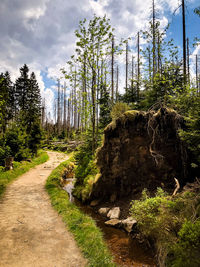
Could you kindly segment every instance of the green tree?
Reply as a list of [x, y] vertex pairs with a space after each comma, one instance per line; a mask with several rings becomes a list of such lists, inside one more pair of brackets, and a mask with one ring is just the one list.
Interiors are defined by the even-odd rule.
[[16, 106], [18, 113], [21, 111], [23, 112], [27, 110], [28, 110], [29, 106], [28, 98], [28, 94], [30, 90], [30, 83], [28, 75], [29, 71], [29, 69], [27, 65], [25, 63], [24, 65], [21, 69], [20, 67], [20, 77], [16, 80], [15, 85]]
[[3, 133], [5, 133], [8, 122], [12, 119], [13, 119], [15, 111], [14, 109], [15, 105], [14, 92], [14, 87], [11, 80], [9, 71], [4, 73], [6, 74], [1, 73], [0, 76], [0, 98], [1, 103], [0, 107], [1, 119], [1, 125]]
[[16, 91], [15, 90], [16, 96], [16, 102], [17, 106], [18, 120], [21, 126], [25, 129], [28, 136], [28, 146], [33, 154], [37, 153], [37, 149], [39, 144], [42, 137], [41, 129], [40, 125], [41, 115], [41, 100], [40, 91], [34, 72], [31, 73], [30, 78], [28, 74], [30, 70], [26, 64], [20, 69], [20, 77], [16, 81], [15, 85]]
[[111, 45], [110, 41], [112, 37], [112, 31], [111, 27], [110, 22], [105, 15], [103, 18], [94, 16], [94, 18], [88, 22], [88, 26], [86, 20], [80, 21], [79, 25], [79, 29], [75, 32], [77, 39], [78, 37], [77, 47], [76, 51], [78, 56], [77, 60], [85, 66], [88, 70], [88, 76], [84, 78], [90, 81], [90, 89], [92, 109], [91, 119], [92, 123], [92, 151], [94, 152], [96, 145], [96, 138], [97, 140], [96, 133], [97, 119], [96, 117], [98, 113], [97, 110], [97, 92], [99, 83], [98, 81], [100, 68], [101, 68], [100, 60], [103, 60], [110, 52], [110, 45]]

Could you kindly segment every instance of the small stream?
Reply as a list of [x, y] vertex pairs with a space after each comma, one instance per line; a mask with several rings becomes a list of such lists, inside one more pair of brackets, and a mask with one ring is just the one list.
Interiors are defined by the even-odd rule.
[[114, 261], [121, 266], [128, 267], [155, 267], [156, 265], [151, 252], [143, 247], [137, 240], [130, 237], [125, 231], [111, 227], [105, 225], [105, 220], [89, 206], [84, 205], [79, 201], [72, 196], [73, 184], [73, 179], [67, 179], [67, 183], [68, 182], [64, 188], [64, 190], [68, 192], [70, 200], [76, 204], [83, 212], [91, 217], [95, 220], [97, 225], [102, 231], [104, 235], [104, 238], [114, 258]]

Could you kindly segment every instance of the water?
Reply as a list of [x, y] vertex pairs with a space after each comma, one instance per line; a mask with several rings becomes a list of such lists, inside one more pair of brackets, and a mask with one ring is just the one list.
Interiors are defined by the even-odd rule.
[[121, 266], [126, 267], [154, 267], [156, 266], [152, 251], [146, 248], [141, 244], [140, 244], [138, 240], [131, 238], [125, 231], [121, 230], [105, 225], [105, 220], [89, 206], [84, 205], [72, 196], [73, 184], [73, 179], [67, 179], [66, 184], [64, 188], [69, 194], [70, 201], [74, 202], [83, 212], [90, 216], [95, 220], [97, 225], [102, 231], [106, 242], [114, 258], [114, 261]]
[[68, 195], [69, 193], [69, 198], [70, 202], [74, 202], [74, 198], [72, 194], [72, 191], [74, 187], [73, 183], [74, 179], [72, 178], [68, 178], [70, 179], [66, 179], [65, 182], [66, 183], [64, 187], [63, 188], [66, 192], [67, 190]]

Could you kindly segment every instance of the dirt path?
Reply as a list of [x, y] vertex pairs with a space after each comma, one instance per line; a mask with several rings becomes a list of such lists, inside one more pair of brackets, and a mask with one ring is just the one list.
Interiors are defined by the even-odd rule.
[[81, 267], [85, 265], [86, 261], [81, 254], [71, 234], [66, 229], [61, 219], [51, 206], [48, 194], [46, 192], [44, 187], [46, 179], [57, 165], [66, 159], [66, 155], [54, 152], [49, 152], [50, 160], [47, 162], [32, 169], [10, 185], [7, 190], [3, 198], [0, 202], [0, 266], [25, 267], [33, 266], [36, 267], [57, 267], [61, 266], [74, 267]]

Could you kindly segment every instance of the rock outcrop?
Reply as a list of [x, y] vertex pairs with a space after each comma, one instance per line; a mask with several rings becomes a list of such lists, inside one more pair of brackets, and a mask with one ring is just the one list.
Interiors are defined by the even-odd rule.
[[93, 185], [93, 190], [91, 194], [91, 199], [100, 198], [105, 198], [110, 199], [113, 194], [119, 198], [132, 194], [136, 194], [146, 188], [152, 191], [159, 187], [169, 190], [173, 190], [175, 185], [174, 180], [175, 176], [182, 187], [188, 181], [190, 172], [190, 162], [187, 149], [179, 136], [178, 131], [185, 127], [184, 119], [174, 111], [168, 109], [162, 108], [158, 111], [143, 112], [135, 111], [129, 111], [125, 113], [115, 121], [108, 125], [104, 131], [104, 143], [97, 153], [97, 164], [100, 169], [101, 175], [97, 182]]

